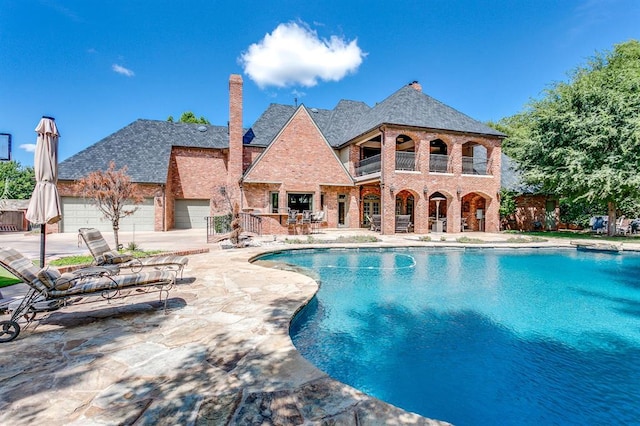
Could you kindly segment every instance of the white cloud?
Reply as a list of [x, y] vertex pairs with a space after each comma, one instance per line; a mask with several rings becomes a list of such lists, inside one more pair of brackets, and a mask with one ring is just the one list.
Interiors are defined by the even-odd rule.
[[36, 144], [21, 144], [19, 147], [27, 152], [35, 152], [36, 146]]
[[239, 61], [244, 68], [244, 72], [261, 88], [268, 86], [284, 87], [296, 85], [307, 87], [315, 86], [319, 80], [328, 81], [339, 81], [348, 74], [356, 71], [366, 55], [357, 44], [357, 39], [349, 42], [338, 36], [331, 36], [329, 40], [319, 38], [317, 32], [309, 28], [306, 24], [291, 23], [281, 24], [271, 33], [266, 35], [260, 42], [252, 44], [240, 57]]
[[117, 64], [113, 64], [112, 66], [112, 70], [119, 74], [120, 74], [124, 75], [128, 77], [132, 77], [136, 74], [133, 71], [122, 66]]

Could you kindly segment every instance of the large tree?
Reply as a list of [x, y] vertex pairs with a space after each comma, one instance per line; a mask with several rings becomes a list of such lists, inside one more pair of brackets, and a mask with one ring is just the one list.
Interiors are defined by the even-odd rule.
[[7, 161], [5, 162], [0, 162], [0, 197], [5, 197], [11, 199], [30, 199], [35, 185], [34, 167], [22, 167], [19, 162], [13, 161]]
[[614, 46], [613, 51], [598, 54], [570, 75], [569, 81], [556, 83], [546, 90], [542, 99], [532, 101], [523, 112], [500, 122], [508, 129], [509, 136], [505, 142], [505, 151], [515, 158], [526, 182], [535, 185], [543, 192], [569, 197], [574, 200], [601, 201], [606, 202], [609, 216], [609, 234], [615, 233], [616, 210], [620, 204], [636, 201], [640, 196], [640, 106], [640, 41], [631, 41]]
[[127, 167], [125, 166], [117, 171], [115, 168], [115, 163], [111, 161], [106, 171], [95, 171], [90, 173], [76, 182], [76, 190], [80, 193], [100, 210], [105, 218], [111, 222], [115, 240], [116, 248], [120, 248], [119, 241], [119, 223], [121, 219], [134, 213], [138, 207], [129, 207], [132, 205], [140, 204], [143, 199], [139, 192], [136, 184], [131, 182], [130, 176], [126, 173]]

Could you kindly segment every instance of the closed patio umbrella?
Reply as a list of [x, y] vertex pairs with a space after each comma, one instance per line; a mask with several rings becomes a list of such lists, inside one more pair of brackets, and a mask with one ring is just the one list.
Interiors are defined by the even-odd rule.
[[40, 267], [44, 267], [45, 242], [46, 236], [45, 227], [47, 223], [52, 224], [58, 222], [61, 218], [60, 202], [56, 184], [57, 184], [58, 165], [57, 161], [58, 141], [59, 135], [54, 118], [43, 116], [35, 130], [38, 134], [34, 162], [34, 168], [36, 183], [25, 217], [32, 223], [41, 225]]

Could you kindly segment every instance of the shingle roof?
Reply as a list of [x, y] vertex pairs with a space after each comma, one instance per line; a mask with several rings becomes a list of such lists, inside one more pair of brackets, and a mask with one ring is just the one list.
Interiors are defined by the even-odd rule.
[[167, 179], [170, 155], [172, 146], [207, 148], [228, 148], [228, 127], [186, 123], [173, 123], [165, 121], [147, 120], [139, 119], [118, 131], [106, 137], [100, 141], [60, 163], [59, 168], [59, 180], [76, 180], [95, 170], [106, 170], [110, 161], [114, 161], [117, 169], [127, 164], [127, 172], [134, 182], [153, 183], [165, 183]]
[[245, 143], [254, 146], [261, 146], [266, 147], [271, 143], [277, 134], [291, 117], [296, 110], [293, 106], [277, 104], [270, 104], [263, 114], [258, 119], [250, 129], [253, 132], [254, 136], [252, 140]]
[[[76, 180], [97, 169], [106, 170], [110, 161], [114, 161], [117, 168], [127, 165], [129, 174], [134, 182], [161, 183], [166, 182], [172, 146], [224, 149], [229, 147], [228, 127], [140, 119], [62, 162], [59, 167], [59, 180]], [[342, 100], [331, 110], [305, 107], [318, 127], [332, 147], [338, 147], [347, 143], [354, 138], [383, 124], [392, 124], [499, 136], [503, 134], [477, 121], [409, 86], [405, 86], [372, 108], [362, 102]], [[265, 147], [269, 145], [296, 111], [296, 107], [272, 103], [245, 134], [242, 142], [246, 145]]]
[[357, 122], [353, 123], [346, 135], [345, 142], [373, 129], [382, 124], [392, 124], [435, 129], [439, 129], [469, 133], [483, 134], [497, 136], [504, 136], [503, 134], [466, 115], [407, 85], [403, 87], [374, 107], [367, 113], [362, 115]]
[[[345, 134], [355, 120], [359, 120], [362, 115], [371, 109], [362, 102], [341, 100], [333, 110], [310, 108], [305, 107], [316, 124], [331, 146], [336, 147], [345, 142]], [[249, 130], [254, 134], [247, 143], [254, 146], [268, 146], [295, 112], [297, 107], [278, 104], [271, 104]]]
[[522, 173], [519, 171], [517, 163], [512, 159], [503, 153], [501, 155], [501, 188], [514, 191], [520, 194], [533, 194], [537, 192], [536, 188], [530, 185], [525, 184], [522, 178]]

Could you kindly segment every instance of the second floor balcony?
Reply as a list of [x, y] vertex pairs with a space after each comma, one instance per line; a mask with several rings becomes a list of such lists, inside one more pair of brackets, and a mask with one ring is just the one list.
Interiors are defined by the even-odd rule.
[[[355, 176], [358, 177], [381, 172], [381, 154], [377, 154], [361, 160], [355, 166]], [[478, 157], [462, 157], [462, 174], [487, 175], [487, 162], [486, 158]], [[416, 171], [420, 169], [416, 163], [416, 157], [414, 152], [397, 151], [395, 160], [396, 160], [395, 170], [402, 171]], [[449, 169], [449, 156], [445, 154], [431, 154], [429, 157], [429, 172], [434, 173], [452, 173]]]

